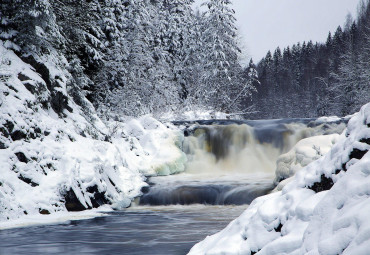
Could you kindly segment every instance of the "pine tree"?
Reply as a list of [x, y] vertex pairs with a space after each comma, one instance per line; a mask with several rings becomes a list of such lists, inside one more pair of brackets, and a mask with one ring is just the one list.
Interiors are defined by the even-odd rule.
[[163, 5], [166, 12], [166, 18], [167, 28], [163, 30], [165, 41], [165, 49], [169, 54], [169, 63], [175, 83], [179, 84], [180, 88], [180, 98], [183, 102], [187, 97], [187, 88], [190, 84], [187, 76], [192, 74], [187, 72], [186, 62], [192, 53], [191, 51], [191, 47], [199, 47], [192, 41], [195, 37], [193, 36], [196, 30], [192, 7], [194, 0], [173, 0], [171, 1], [164, 1]]
[[3, 0], [0, 9], [1, 14], [0, 39], [5, 40], [5, 46], [23, 54], [29, 54], [37, 52], [40, 54], [47, 54], [49, 49], [55, 44], [61, 40], [58, 29], [55, 25], [55, 17], [51, 6], [49, 2], [45, 0]]
[[202, 24], [203, 28], [202, 40], [203, 50], [202, 59], [203, 57], [204, 73], [202, 79], [205, 89], [209, 91], [205, 96], [205, 102], [222, 111], [226, 111], [230, 112], [238, 109], [240, 98], [249, 96], [250, 84], [246, 83], [238, 77], [242, 74], [242, 69], [238, 61], [238, 57], [240, 50], [236, 42], [237, 30], [235, 23], [234, 11], [231, 7], [231, 0], [208, 0], [202, 4], [208, 7], [203, 16]]
[[192, 17], [193, 22], [192, 27], [189, 31], [190, 32], [189, 37], [185, 37], [184, 48], [185, 57], [183, 62], [184, 68], [185, 85], [182, 89], [182, 97], [184, 101], [184, 105], [186, 109], [191, 110], [204, 107], [207, 108], [205, 101], [207, 91], [203, 82], [203, 76], [205, 72], [203, 62], [203, 49], [204, 47], [202, 37], [202, 14], [197, 10]]
[[253, 59], [251, 58], [249, 62], [248, 67], [246, 69], [246, 74], [248, 78], [253, 85], [254, 88], [257, 88], [260, 84], [258, 76], [258, 71], [257, 73], [256, 65], [254, 63]]
[[104, 52], [105, 47], [103, 43], [105, 39], [104, 34], [99, 24], [102, 19], [101, 6], [98, 0], [85, 1], [83, 0], [68, 0], [64, 1], [60, 0], [52, 1], [53, 8], [55, 12], [58, 26], [61, 28], [61, 32], [67, 41], [64, 50], [68, 60], [72, 61], [74, 59], [79, 58], [79, 59], [86, 75], [92, 76], [103, 64]]
[[6, 48], [14, 50], [18, 53], [20, 51], [20, 47], [15, 43], [16, 39], [15, 38], [18, 33], [19, 33], [16, 29], [16, 24], [14, 24], [14, 20], [13, 16], [14, 10], [14, 6], [12, 5], [12, 1], [6, 0], [5, 0], [1, 3], [0, 8], [0, 40], [2, 40], [3, 44]]
[[[110, 57], [110, 61], [106, 63], [106, 67], [102, 74], [109, 73], [111, 78], [108, 86], [113, 93], [106, 99], [110, 104], [111, 111], [128, 115], [138, 115], [148, 113], [155, 113], [166, 109], [170, 110], [174, 110], [178, 103], [179, 93], [179, 86], [175, 83], [170, 54], [168, 50], [168, 40], [166, 33], [168, 25], [167, 20], [168, 14], [162, 2], [146, 1], [147, 0], [133, 1], [129, 0], [117, 5], [116, 1], [113, 2], [113, 6], [107, 9], [108, 14], [112, 14], [112, 8], [115, 15], [107, 19], [108, 24], [104, 30], [109, 34], [108, 38], [112, 38], [107, 42], [113, 45], [107, 50]], [[108, 79], [102, 78], [103, 83]]]

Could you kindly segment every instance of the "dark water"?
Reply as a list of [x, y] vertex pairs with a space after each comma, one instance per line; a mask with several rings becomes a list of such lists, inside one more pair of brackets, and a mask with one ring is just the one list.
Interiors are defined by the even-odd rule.
[[270, 178], [255, 177], [252, 175], [228, 175], [212, 177], [208, 175], [206, 180], [202, 180], [196, 179], [197, 175], [180, 175], [175, 176], [159, 177], [150, 178], [151, 186], [140, 199], [140, 205], [152, 205], [156, 206], [163, 205], [174, 205], [178, 204], [183, 205], [199, 204], [216, 205], [242, 205], [249, 204], [257, 197], [267, 194], [275, 187]]
[[124, 211], [111, 213], [107, 216], [87, 220], [73, 221], [62, 224], [37, 226], [4, 230], [0, 230], [0, 255], [22, 254], [26, 255], [39, 254], [117, 254], [137, 255], [149, 254], [158, 255], [186, 254], [194, 244], [203, 239], [208, 235], [213, 234], [221, 230], [233, 219], [240, 215], [247, 206], [211, 206], [199, 205], [183, 206], [176, 205], [172, 206], [145, 207], [141, 206]]
[[[183, 174], [174, 176], [157, 177], [151, 178], [152, 185], [142, 200], [141, 205], [137, 205], [122, 211], [112, 212], [105, 216], [86, 220], [76, 220], [54, 225], [46, 225], [0, 230], [0, 255], [19, 254], [25, 255], [40, 254], [113, 254], [141, 255], [145, 254], [158, 255], [178, 255], [187, 254], [191, 247], [209, 235], [215, 234], [227, 226], [229, 222], [236, 218], [247, 208], [247, 204], [255, 197], [266, 193], [273, 188], [271, 177], [257, 175], [231, 176], [227, 175], [214, 177]], [[213, 205], [206, 201], [214, 199], [213, 190], [219, 191], [215, 196], [224, 198], [223, 202]], [[186, 197], [190, 198], [189, 203], [180, 204]], [[226, 203], [228, 198], [232, 203]]]

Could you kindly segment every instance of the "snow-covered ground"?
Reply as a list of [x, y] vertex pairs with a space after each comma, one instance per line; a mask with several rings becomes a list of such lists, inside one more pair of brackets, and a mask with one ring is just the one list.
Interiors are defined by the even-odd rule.
[[123, 208], [129, 206], [132, 200], [141, 194], [141, 188], [146, 185], [144, 176], [167, 174], [184, 170], [185, 156], [178, 146], [183, 138], [181, 133], [171, 126], [167, 126], [148, 116], [122, 123], [116, 122], [105, 124], [98, 118], [87, 100], [83, 103], [88, 106], [83, 109], [75, 103], [67, 81], [69, 73], [59, 70], [67, 70], [57, 65], [67, 65], [63, 62], [55, 65], [58, 61], [47, 62], [49, 75], [56, 84], [48, 84], [30, 65], [26, 64], [13, 53], [0, 45], [0, 216], [0, 227], [10, 226], [13, 219], [15, 225], [21, 224], [20, 219], [32, 219], [36, 216], [82, 210], [88, 208], [95, 208], [107, 203], [114, 208]]
[[350, 119], [345, 135], [332, 148], [327, 154], [298, 171], [292, 181], [280, 191], [256, 199], [241, 216], [230, 223], [224, 230], [207, 238], [193, 247], [189, 254], [298, 254], [369, 254], [370, 240], [370, 152], [370, 104], [367, 104], [356, 114]]

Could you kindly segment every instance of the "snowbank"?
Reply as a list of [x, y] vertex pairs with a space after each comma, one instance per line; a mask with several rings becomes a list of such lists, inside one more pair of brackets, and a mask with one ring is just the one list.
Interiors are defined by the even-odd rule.
[[281, 191], [256, 199], [242, 215], [227, 226], [224, 230], [207, 238], [193, 247], [189, 254], [329, 254], [367, 254], [370, 246], [370, 152], [370, 104], [366, 104], [349, 122], [345, 137], [341, 138], [326, 155], [310, 164], [297, 173], [292, 181]]
[[21, 228], [25, 227], [46, 225], [64, 223], [77, 220], [85, 220], [94, 218], [99, 217], [107, 217], [112, 210], [110, 206], [106, 205], [101, 207], [83, 211], [75, 212], [66, 212], [62, 211], [53, 213], [54, 214], [46, 215], [35, 214], [33, 215], [26, 215], [20, 218], [12, 220], [4, 221], [0, 221], [0, 230], [16, 228]]
[[[279, 156], [276, 162], [275, 180], [275, 184], [276, 184], [293, 176], [297, 172], [301, 169], [306, 166], [310, 163], [318, 159], [324, 155], [329, 152], [333, 145], [338, 141], [341, 136], [338, 134], [333, 134], [329, 135], [315, 136], [300, 140], [290, 151], [286, 153]], [[289, 181], [285, 181], [277, 186], [277, 190], [281, 190]]]
[[[113, 208], [128, 207], [133, 199], [141, 194], [141, 187], [146, 186], [145, 175], [168, 174], [184, 170], [185, 156], [177, 146], [183, 137], [174, 127], [168, 127], [148, 116], [125, 123], [111, 123], [106, 126], [97, 116], [87, 100], [82, 98], [85, 109], [78, 105], [70, 95], [75, 87], [68, 84], [70, 74], [64, 70], [68, 69], [63, 61], [59, 62], [53, 59], [45, 65], [40, 64], [41, 74], [20, 59], [13, 53], [0, 45], [0, 56], [2, 56], [0, 66], [0, 222], [12, 220], [16, 222], [18, 218], [96, 208], [104, 204], [111, 204]], [[58, 60], [58, 56], [52, 55]]]

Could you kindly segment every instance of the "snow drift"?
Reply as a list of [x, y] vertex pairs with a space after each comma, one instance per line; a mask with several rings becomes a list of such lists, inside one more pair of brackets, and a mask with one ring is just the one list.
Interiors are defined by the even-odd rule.
[[291, 183], [287, 184], [282, 191], [265, 196], [256, 199], [242, 215], [227, 226], [224, 230], [207, 238], [193, 247], [188, 254], [328, 254], [367, 254], [370, 246], [370, 222], [368, 218], [370, 211], [370, 156], [368, 152], [370, 148], [370, 104], [366, 104], [349, 122], [347, 130], [344, 137], [333, 146], [329, 153], [310, 164], [297, 173]]

